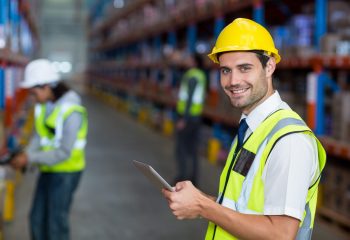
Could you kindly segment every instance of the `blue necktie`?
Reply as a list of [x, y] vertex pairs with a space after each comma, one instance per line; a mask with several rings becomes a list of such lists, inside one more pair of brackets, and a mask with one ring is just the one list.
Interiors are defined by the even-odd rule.
[[239, 124], [238, 132], [237, 136], [238, 134], [238, 139], [237, 148], [236, 148], [237, 150], [241, 148], [243, 144], [245, 133], [248, 128], [248, 126], [246, 122], [246, 119], [245, 118], [241, 120]]

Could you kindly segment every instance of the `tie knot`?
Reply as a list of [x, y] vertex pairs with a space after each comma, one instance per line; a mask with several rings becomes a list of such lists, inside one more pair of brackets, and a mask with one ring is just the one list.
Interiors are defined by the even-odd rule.
[[238, 133], [238, 138], [237, 149], [241, 148], [243, 143], [245, 133], [248, 128], [248, 125], [245, 118], [241, 120], [239, 124]]
[[244, 132], [248, 129], [248, 125], [246, 121], [246, 118], [244, 118], [240, 121], [239, 126], [239, 130], [237, 131], [244, 131]]

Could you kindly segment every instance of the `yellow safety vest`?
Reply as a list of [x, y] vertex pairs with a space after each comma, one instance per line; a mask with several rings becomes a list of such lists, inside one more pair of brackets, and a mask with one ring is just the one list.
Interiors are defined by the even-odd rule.
[[[37, 104], [35, 108], [35, 127], [40, 139], [41, 151], [49, 151], [59, 147], [62, 136], [64, 122], [71, 113], [76, 112], [81, 113], [83, 117], [82, 123], [78, 132], [76, 142], [75, 142], [69, 158], [52, 166], [41, 164], [39, 165], [41, 172], [74, 172], [83, 170], [85, 166], [85, 153], [84, 149], [86, 144], [86, 139], [88, 127], [87, 114], [86, 109], [80, 105], [72, 104], [62, 104], [54, 108], [51, 114], [45, 119], [46, 111], [46, 106], [43, 104]], [[51, 128], [55, 130], [54, 133], [48, 129]]]
[[177, 112], [182, 115], [185, 113], [186, 105], [187, 102], [189, 97], [188, 92], [188, 85], [189, 81], [192, 77], [197, 79], [197, 83], [192, 97], [192, 104], [189, 109], [189, 114], [192, 116], [198, 116], [202, 113], [204, 102], [205, 95], [206, 77], [205, 72], [197, 68], [192, 68], [185, 73], [181, 82], [177, 104]]
[[[293, 133], [300, 133], [307, 134], [315, 138], [318, 148], [318, 153], [319, 169], [321, 174], [326, 162], [326, 152], [319, 141], [296, 112], [289, 110], [278, 110], [267, 118], [251, 135], [244, 143], [242, 149], [238, 149], [236, 154], [237, 138], [233, 143], [224, 168], [220, 178], [219, 195], [218, 202], [224, 206], [241, 213], [263, 215], [264, 207], [264, 184], [262, 176], [266, 161], [271, 151], [278, 140], [287, 135]], [[300, 224], [298, 234], [296, 239], [310, 239], [314, 223], [317, 199], [318, 184], [320, 180], [320, 174], [314, 178], [314, 183], [308, 190], [303, 218]], [[238, 239], [210, 221], [205, 238], [207, 240], [227, 240]]]

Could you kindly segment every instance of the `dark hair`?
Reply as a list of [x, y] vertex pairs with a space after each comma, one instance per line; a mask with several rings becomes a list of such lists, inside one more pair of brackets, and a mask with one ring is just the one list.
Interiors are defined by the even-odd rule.
[[268, 61], [269, 61], [270, 57], [266, 55], [266, 53], [262, 50], [251, 50], [253, 51], [249, 51], [255, 53], [257, 56], [262, 65], [262, 66], [264, 70], [266, 66]]
[[54, 100], [52, 101], [56, 101], [57, 100], [67, 92], [71, 89], [66, 85], [66, 84], [61, 81], [61, 82], [58, 83], [58, 84], [51, 88], [54, 96]]
[[[249, 50], [251, 51], [247, 51], [245, 52], [250, 52], [255, 53], [260, 62], [261, 62], [263, 68], [264, 70], [266, 66], [268, 61], [270, 58], [271, 57], [267, 56], [263, 50]], [[220, 55], [226, 52], [222, 52], [217, 54], [217, 59], [219, 59]]]

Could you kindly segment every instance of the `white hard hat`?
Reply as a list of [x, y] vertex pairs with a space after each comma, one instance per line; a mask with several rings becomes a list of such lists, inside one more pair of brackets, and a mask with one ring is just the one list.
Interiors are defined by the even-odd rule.
[[46, 59], [38, 59], [32, 61], [26, 66], [24, 74], [24, 80], [21, 84], [22, 89], [23, 88], [30, 88], [39, 85], [43, 85], [52, 83], [56, 82], [60, 80], [58, 72], [56, 70], [50, 61]]

